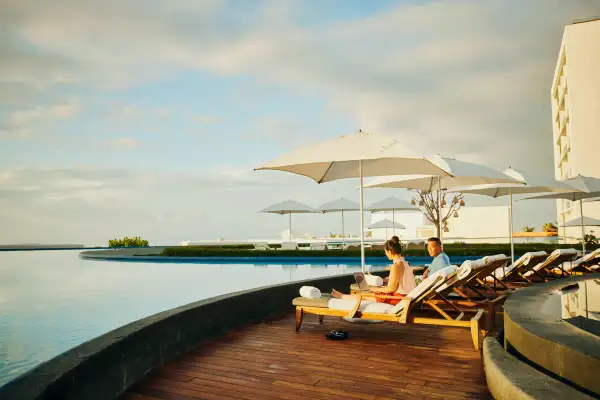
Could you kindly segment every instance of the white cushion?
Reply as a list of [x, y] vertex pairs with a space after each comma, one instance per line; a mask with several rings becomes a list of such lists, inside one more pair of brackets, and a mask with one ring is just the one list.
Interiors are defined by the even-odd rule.
[[[362, 312], [375, 313], [385, 314], [389, 312], [393, 307], [391, 304], [374, 302], [372, 301], [362, 300], [360, 305], [358, 311]], [[331, 298], [328, 303], [328, 308], [333, 310], [350, 311], [355, 307], [356, 303], [356, 299], [343, 299]]]
[[[434, 287], [441, 285], [450, 274], [456, 271], [457, 267], [452, 265], [450, 265], [430, 275], [417, 286], [412, 290], [405, 296], [414, 300], [419, 297], [424, 293]], [[404, 303], [400, 302], [393, 307], [388, 313], [395, 314], [401, 311], [404, 307]], [[440, 281], [436, 282], [436, 278], [440, 277], [444, 278]]]

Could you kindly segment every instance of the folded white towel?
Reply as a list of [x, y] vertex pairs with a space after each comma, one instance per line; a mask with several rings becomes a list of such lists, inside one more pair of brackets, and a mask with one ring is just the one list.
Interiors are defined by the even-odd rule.
[[377, 275], [365, 274], [365, 278], [366, 282], [369, 286], [383, 286], [383, 278]]
[[309, 286], [302, 286], [299, 291], [301, 297], [314, 299], [318, 299], [321, 297], [321, 293], [319, 289], [315, 287]]
[[[393, 307], [391, 304], [374, 302], [372, 301], [362, 300], [360, 305], [358, 309], [359, 312], [378, 313], [385, 314], [389, 312]], [[328, 303], [328, 308], [335, 310], [350, 311], [355, 307], [356, 303], [356, 299], [343, 299], [331, 298]]]

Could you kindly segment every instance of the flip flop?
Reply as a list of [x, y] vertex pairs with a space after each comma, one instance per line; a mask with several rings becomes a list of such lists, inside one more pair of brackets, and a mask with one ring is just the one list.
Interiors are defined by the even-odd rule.
[[348, 337], [348, 332], [346, 331], [339, 331], [333, 330], [325, 334], [326, 338], [330, 339], [331, 340], [346, 340]]

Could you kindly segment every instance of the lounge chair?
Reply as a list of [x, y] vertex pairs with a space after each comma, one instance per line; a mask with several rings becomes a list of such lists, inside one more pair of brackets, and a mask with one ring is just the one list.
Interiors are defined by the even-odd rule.
[[268, 244], [268, 243], [264, 242], [266, 243], [255, 243], [254, 246], [254, 250], [262, 251], [273, 250]]
[[497, 268], [494, 272], [485, 278], [485, 283], [498, 283], [506, 290], [510, 289], [508, 284], [521, 278], [521, 274], [528, 271], [548, 258], [548, 254], [544, 251], [537, 252], [528, 252], [524, 254], [509, 266]]
[[530, 270], [519, 275], [529, 283], [535, 283], [535, 281], [542, 281], [546, 282], [550, 276], [550, 271], [557, 268], [566, 273], [562, 265], [563, 263], [571, 261], [577, 257], [578, 251], [572, 248], [570, 249], [558, 249], [554, 251], [542, 262], [535, 266]]
[[286, 251], [294, 250], [298, 250], [298, 247], [297, 243], [293, 242], [282, 242], [281, 245], [281, 250], [288, 250]]
[[[496, 308], [502, 305], [506, 299], [506, 294], [499, 294], [494, 292], [494, 297], [490, 296], [482, 295], [476, 286], [474, 282], [483, 282], [483, 288], [491, 290], [482, 280], [487, 276], [497, 269], [507, 263], [508, 259], [505, 255], [501, 254], [475, 260], [467, 260], [442, 284], [433, 291], [428, 298], [432, 304], [441, 305], [446, 305], [462, 314], [465, 312], [478, 312], [479, 308], [487, 308], [487, 315], [486, 330], [491, 330], [494, 326], [495, 322]], [[481, 296], [478, 300], [465, 294], [465, 288], [469, 288]]]
[[[478, 351], [480, 340], [480, 320], [484, 310], [480, 309], [470, 321], [462, 321], [462, 315], [454, 319], [429, 300], [432, 292], [440, 285], [444, 284], [449, 277], [456, 271], [456, 267], [442, 269], [433, 274], [423, 281], [396, 305], [363, 300], [363, 296], [372, 297], [367, 294], [357, 294], [349, 299], [326, 298], [312, 299], [301, 297], [295, 298], [292, 303], [296, 308], [296, 332], [300, 329], [304, 314], [311, 314], [318, 315], [321, 324], [324, 316], [332, 316], [394, 322], [447, 326], [466, 327], [470, 329], [474, 347]], [[416, 315], [424, 311], [417, 308], [422, 304], [431, 305], [443, 318], [424, 317]]]
[[579, 258], [567, 265], [563, 267], [564, 271], [570, 274], [577, 271], [584, 272], [594, 272], [599, 268], [600, 258], [600, 248], [599, 248]]
[[318, 251], [322, 251], [327, 250], [327, 246], [326, 243], [322, 242], [312, 242], [310, 245], [310, 250]]

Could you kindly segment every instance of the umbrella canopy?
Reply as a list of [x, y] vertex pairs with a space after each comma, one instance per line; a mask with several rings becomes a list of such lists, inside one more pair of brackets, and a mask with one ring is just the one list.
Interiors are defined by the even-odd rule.
[[414, 211], [420, 211], [420, 209], [414, 206], [409, 202], [404, 200], [393, 197], [388, 198], [372, 204], [371, 206], [367, 207], [367, 210], [372, 212], [393, 211], [405, 210]]
[[581, 217], [578, 217], [567, 221], [563, 224], [559, 225], [561, 227], [578, 227], [582, 225], [585, 226], [600, 226], [600, 220], [589, 217], [583, 217], [583, 221]]
[[345, 240], [345, 232], [344, 211], [360, 211], [360, 206], [359, 204], [346, 199], [342, 197], [342, 198], [335, 200], [329, 202], [324, 204], [317, 208], [317, 212], [318, 211], [324, 214], [334, 212], [341, 212], [342, 222], [342, 236]]
[[289, 153], [268, 164], [254, 170], [276, 170], [288, 172], [308, 177], [319, 183], [349, 178], [360, 178], [361, 255], [361, 265], [364, 272], [364, 218], [363, 177], [409, 174], [452, 176], [449, 172], [401, 143], [395, 138], [382, 135], [376, 135], [360, 131], [354, 134], [342, 136], [336, 139], [328, 140], [305, 146]]
[[443, 157], [439, 155], [432, 160], [454, 175], [451, 177], [447, 176], [443, 177], [432, 176], [406, 177], [389, 177], [379, 178], [364, 186], [367, 188], [400, 188], [424, 190], [429, 191], [450, 189], [455, 187], [485, 184], [507, 183], [512, 184], [523, 185], [524, 183], [519, 179], [498, 171], [487, 166], [458, 160], [453, 158]]
[[397, 222], [387, 219], [383, 219], [368, 226], [369, 229], [393, 228], [401, 229], [405, 229], [407, 228], [403, 225]]
[[283, 215], [285, 214], [304, 213], [313, 213], [317, 211], [309, 206], [290, 199], [289, 200], [274, 204], [260, 211], [262, 213], [271, 213]]
[[[374, 212], [392, 211], [392, 221], [395, 222], [395, 211], [420, 211], [420, 209], [414, 206], [408, 202], [394, 197], [391, 197], [378, 202], [376, 202], [366, 209], [369, 211]], [[391, 227], [395, 235], [396, 227]], [[401, 230], [406, 228], [402, 227]]]
[[342, 198], [325, 203], [318, 207], [317, 210], [318, 212], [327, 213], [334, 212], [355, 211], [360, 211], [360, 206], [359, 204], [346, 199], [342, 197]]
[[511, 249], [511, 262], [514, 263], [514, 245], [513, 234], [514, 230], [513, 215], [513, 194], [520, 194], [550, 192], [554, 192], [558, 193], [567, 192], [572, 192], [578, 190], [571, 186], [556, 180], [533, 177], [528, 174], [526, 176], [510, 167], [502, 173], [526, 184], [521, 183], [509, 184], [501, 183], [490, 185], [479, 185], [459, 188], [455, 188], [452, 192], [459, 192], [465, 194], [470, 194], [483, 195], [495, 198], [503, 196], [509, 196], [509, 229]]
[[320, 183], [349, 178], [359, 178], [361, 174], [359, 170], [359, 161], [361, 161], [362, 177], [377, 176], [384, 176], [392, 174], [411, 174], [452, 176], [433, 161], [420, 155], [394, 138], [389, 136], [372, 134], [360, 131], [354, 134], [341, 136], [337, 138], [316, 143], [295, 150], [255, 170], [276, 170], [288, 172], [308, 177]]
[[564, 199], [573, 201], [577, 201], [585, 199], [599, 197], [600, 195], [600, 179], [578, 175], [578, 176], [561, 181], [575, 189], [569, 192], [555, 193], [545, 195], [530, 197], [521, 200], [540, 199]]
[[480, 185], [469, 187], [462, 187], [455, 190], [464, 194], [473, 194], [489, 196], [494, 198], [519, 194], [544, 193], [552, 192], [553, 193], [560, 193], [575, 192], [579, 190], [566, 183], [552, 179], [536, 177], [528, 175], [524, 175], [509, 167], [504, 173], [526, 184], [504, 184]]
[[[568, 184], [578, 191], [558, 193], [553, 193], [545, 195], [531, 197], [521, 200], [544, 199], [564, 199], [574, 201], [579, 201], [580, 209], [580, 216], [583, 217], [583, 200], [589, 198], [594, 198], [600, 196], [600, 179], [592, 177], [578, 175], [575, 177], [566, 179], [562, 181]], [[585, 254], [585, 225], [581, 222], [582, 248]]]
[[292, 224], [291, 215], [299, 213], [313, 213], [317, 212], [313, 208], [309, 206], [290, 199], [289, 200], [274, 204], [260, 211], [260, 212], [265, 213], [269, 213], [282, 215], [289, 214], [289, 241], [292, 242]]

